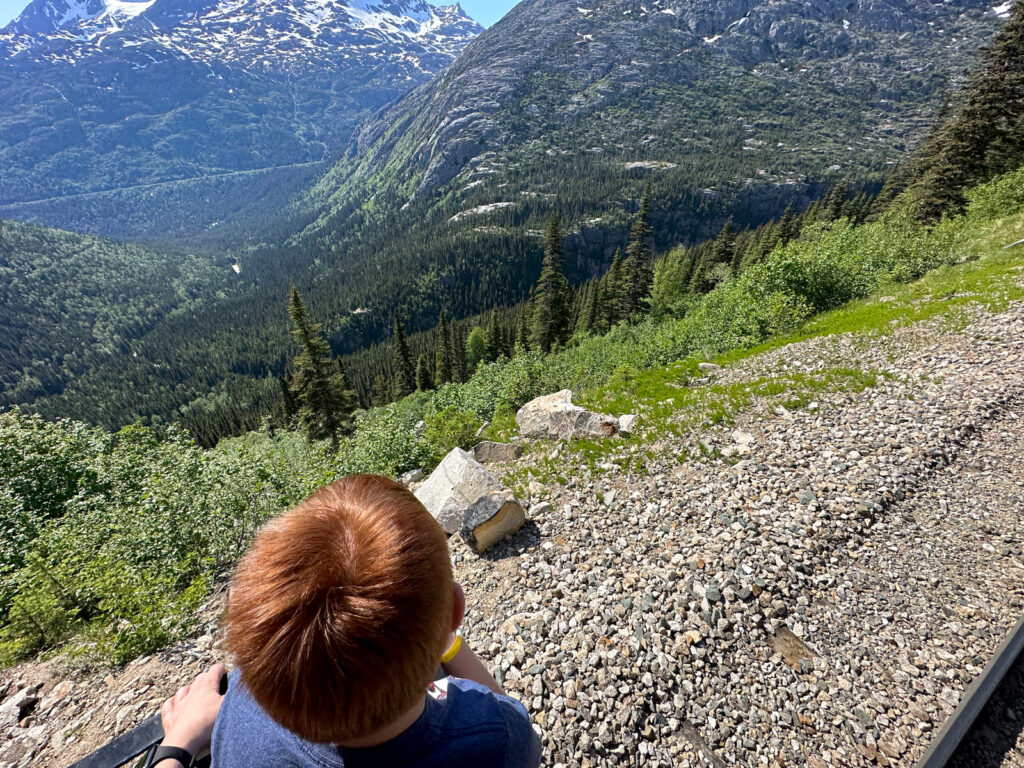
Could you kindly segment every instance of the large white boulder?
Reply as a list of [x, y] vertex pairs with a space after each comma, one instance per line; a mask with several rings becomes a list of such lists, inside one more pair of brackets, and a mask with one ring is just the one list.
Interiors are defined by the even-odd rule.
[[524, 405], [517, 414], [516, 423], [522, 436], [530, 438], [546, 438], [558, 440], [566, 440], [574, 438], [602, 438], [613, 437], [619, 434], [619, 421], [610, 415], [594, 413], [572, 403], [572, 392], [568, 389], [553, 394], [540, 397]]
[[456, 448], [446, 456], [422, 486], [414, 494], [449, 534], [460, 532], [465, 540], [479, 552], [483, 552], [506, 535], [519, 529], [525, 522], [525, 514], [520, 504], [500, 480], [464, 450]]

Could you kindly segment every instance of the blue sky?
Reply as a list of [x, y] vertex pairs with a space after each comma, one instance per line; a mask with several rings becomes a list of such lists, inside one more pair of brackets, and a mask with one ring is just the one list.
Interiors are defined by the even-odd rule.
[[0, 0], [0, 26], [4, 26], [11, 20], [19, 14], [28, 3], [23, 0]]
[[[466, 12], [484, 26], [490, 26], [499, 19], [519, 1], [517, 0], [460, 0], [462, 6]], [[435, 5], [448, 4], [448, 0], [434, 0]], [[0, 0], [1, 4], [9, 0]]]
[[[472, 17], [485, 26], [490, 26], [516, 4], [517, 0], [461, 0], [462, 6]], [[27, 4], [27, 0], [0, 0], [0, 26], [4, 26], [21, 12]], [[437, 5], [447, 4], [450, 0], [432, 0]]]

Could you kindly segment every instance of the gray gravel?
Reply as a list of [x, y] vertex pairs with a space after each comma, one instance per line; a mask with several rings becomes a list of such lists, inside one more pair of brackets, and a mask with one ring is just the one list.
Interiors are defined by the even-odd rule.
[[[669, 459], [648, 462], [648, 476], [567, 472], [568, 484], [546, 495], [553, 509], [536, 523], [538, 535], [507, 545], [506, 556], [483, 563], [456, 549], [460, 576], [481, 605], [472, 615], [471, 635], [537, 719], [551, 765], [573, 765], [912, 765], [1001, 638], [1024, 610], [1024, 479], [1017, 463], [1024, 452], [1024, 309], [1018, 306], [1004, 315], [980, 318], [962, 334], [937, 336], [936, 327], [914, 327], [867, 343], [856, 337], [816, 340], [774, 352], [723, 375], [739, 382], [747, 375], [851, 365], [886, 370], [892, 377], [859, 394], [824, 394], [812, 408], [779, 415], [767, 404], [732, 427], [703, 433], [700, 438], [715, 446], [738, 445], [742, 460], [675, 463]], [[663, 446], [667, 457], [689, 446], [682, 441]]]

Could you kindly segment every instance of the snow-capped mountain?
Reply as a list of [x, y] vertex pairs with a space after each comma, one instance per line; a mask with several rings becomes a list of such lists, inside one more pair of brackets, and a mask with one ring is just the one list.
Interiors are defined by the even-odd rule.
[[36, 0], [0, 33], [0, 56], [6, 47], [7, 57], [27, 55], [48, 60], [78, 60], [108, 51], [142, 46], [211, 63], [222, 62], [278, 69], [330, 66], [333, 61], [397, 55], [412, 66], [433, 73], [440, 58], [449, 60], [482, 30], [458, 5], [435, 7], [422, 0], [394, 0], [382, 2], [347, 0]]
[[435, 7], [422, 0], [181, 0], [34, 0], [23, 13], [0, 32], [0, 53], [54, 61], [79, 60], [109, 51], [143, 46], [211, 64], [215, 62], [281, 68], [329, 65], [333, 61], [398, 55], [403, 61], [430, 72], [436, 71], [438, 57], [449, 60], [482, 30], [458, 5]]
[[262, 207], [276, 206], [325, 162], [342, 151], [359, 120], [437, 74], [483, 29], [457, 5], [435, 6], [423, 0], [34, 0], [0, 35], [0, 217], [32, 219], [56, 226], [120, 235], [149, 235], [197, 231], [248, 209], [254, 196]]

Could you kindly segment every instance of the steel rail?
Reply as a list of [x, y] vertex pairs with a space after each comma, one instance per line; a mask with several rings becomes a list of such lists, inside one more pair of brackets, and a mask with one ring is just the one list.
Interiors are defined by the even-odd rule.
[[[154, 715], [121, 736], [106, 744], [94, 752], [73, 764], [70, 768], [120, 768], [139, 758], [137, 765], [141, 768], [150, 768], [156, 750], [164, 738], [161, 715]], [[190, 768], [206, 768], [210, 763], [209, 752], [194, 757]], [[219, 690], [221, 695], [226, 694], [228, 687], [228, 677], [225, 675], [220, 682]]]
[[922, 758], [915, 768], [944, 768], [949, 762], [978, 717], [1007, 674], [1024, 651], [1024, 618], [1022, 618], [998, 648], [982, 672], [966, 690], [958, 706], [947, 719]]

